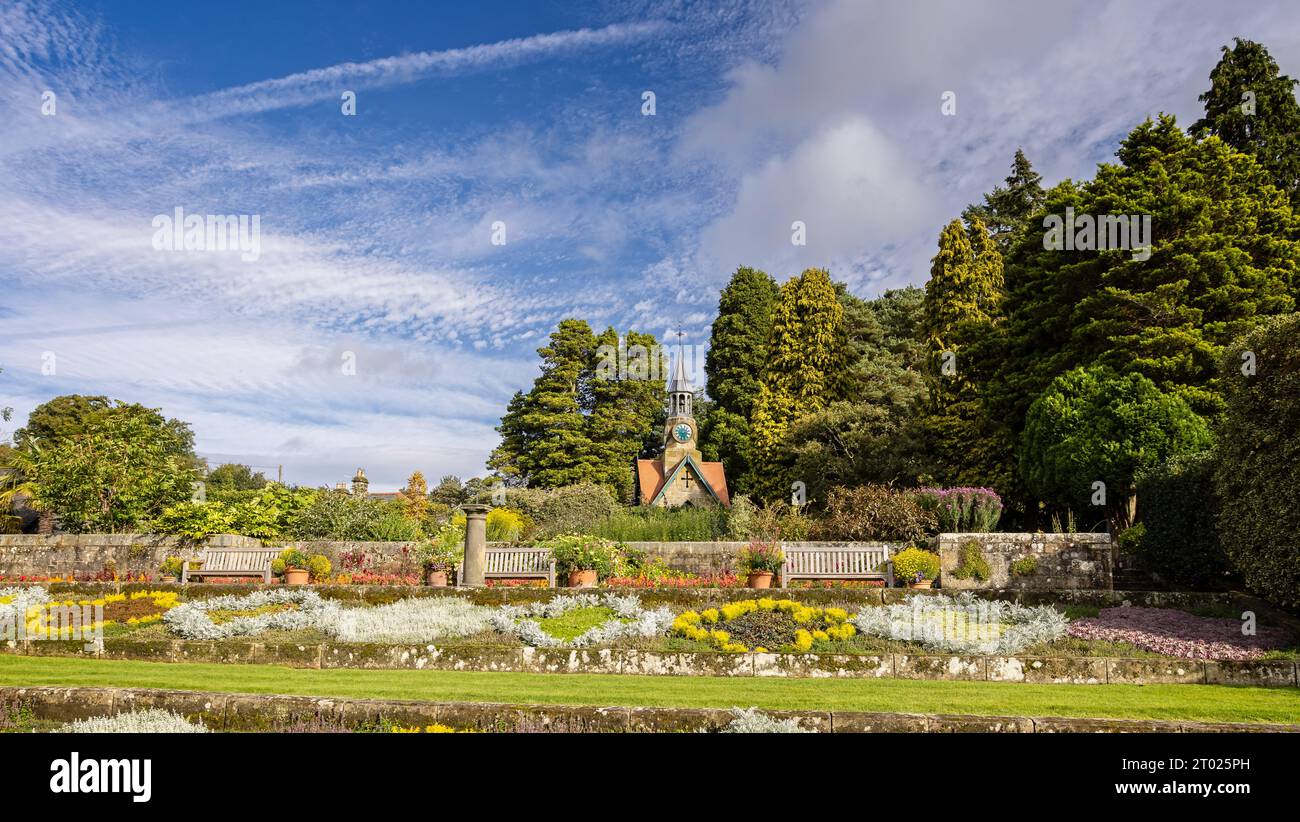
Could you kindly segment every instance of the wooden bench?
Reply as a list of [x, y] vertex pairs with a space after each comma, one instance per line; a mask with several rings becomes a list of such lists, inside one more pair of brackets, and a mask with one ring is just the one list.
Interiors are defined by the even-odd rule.
[[[556, 584], [556, 563], [549, 549], [527, 548], [497, 548], [489, 547], [486, 552], [485, 578], [543, 578], [547, 580], [548, 586], [554, 588]], [[463, 563], [457, 567], [457, 580], [463, 577]]]
[[828, 547], [782, 548], [785, 557], [781, 572], [781, 587], [787, 587], [791, 579], [884, 579], [886, 587], [892, 587], [894, 582], [893, 567], [889, 546], [864, 546], [860, 547]]
[[188, 582], [191, 577], [226, 577], [261, 576], [264, 583], [271, 583], [271, 562], [279, 556], [283, 548], [243, 548], [221, 547], [219, 548], [205, 548], [200, 552], [201, 568], [196, 570], [190, 570], [188, 561], [184, 563], [181, 579], [183, 583]]

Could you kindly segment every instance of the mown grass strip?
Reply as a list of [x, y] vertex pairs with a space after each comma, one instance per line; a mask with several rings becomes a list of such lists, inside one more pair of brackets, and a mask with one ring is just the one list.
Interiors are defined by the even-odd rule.
[[268, 665], [177, 664], [51, 657], [0, 656], [0, 686], [112, 686], [366, 698], [620, 706], [712, 707], [751, 706], [774, 710], [830, 710], [992, 715], [1084, 717], [1300, 724], [1300, 689], [1190, 685], [1104, 686], [902, 680], [856, 680], [545, 674], [411, 670], [297, 669]]

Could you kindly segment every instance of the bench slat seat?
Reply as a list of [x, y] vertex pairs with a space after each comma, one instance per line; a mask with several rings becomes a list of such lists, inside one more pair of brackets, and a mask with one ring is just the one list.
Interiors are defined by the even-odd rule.
[[[495, 548], [489, 547], [486, 552], [485, 578], [539, 578], [546, 579], [549, 587], [555, 588], [556, 583], [555, 561], [549, 549], [525, 548]], [[462, 577], [463, 563], [458, 568], [458, 579]]]
[[282, 549], [274, 548], [205, 548], [200, 553], [199, 558], [202, 562], [201, 569], [190, 570], [186, 561], [182, 569], [181, 582], [188, 582], [191, 577], [199, 578], [209, 577], [261, 576], [264, 583], [271, 583], [271, 564], [279, 555]]
[[890, 588], [893, 584], [893, 567], [889, 546], [863, 546], [859, 547], [805, 547], [795, 548], [783, 547], [784, 560], [781, 572], [781, 586], [786, 588], [791, 579], [883, 579]]

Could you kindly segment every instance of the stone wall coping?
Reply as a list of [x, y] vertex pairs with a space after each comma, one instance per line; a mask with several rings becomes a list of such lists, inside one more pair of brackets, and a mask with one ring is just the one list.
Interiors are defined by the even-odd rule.
[[[177, 662], [271, 663], [303, 668], [470, 670], [533, 673], [586, 673], [648, 675], [954, 680], [1013, 682], [1033, 684], [1215, 684], [1263, 687], [1296, 687], [1300, 682], [1295, 660], [1214, 661], [1158, 657], [1061, 657], [1022, 655], [997, 656], [932, 653], [830, 654], [750, 653], [651, 651], [617, 648], [571, 649], [505, 645], [439, 645], [432, 643], [260, 642], [255, 639], [199, 640], [170, 639], [142, 640], [121, 637], [102, 639], [99, 649], [88, 655], [98, 658]], [[85, 656], [83, 642], [13, 640], [0, 643], [0, 653], [33, 656]]]
[[[454, 728], [508, 732], [524, 730], [536, 732], [676, 732], [720, 729], [733, 719], [728, 709], [716, 708], [613, 707], [472, 702], [438, 702], [105, 687], [0, 687], [0, 703], [23, 705], [38, 719], [63, 722], [134, 711], [150, 707], [174, 710], [215, 730], [238, 731], [282, 729], [298, 722], [320, 722], [353, 729], [370, 725], [381, 719], [407, 725], [443, 724]], [[803, 727], [825, 733], [900, 732], [1011, 732], [1015, 733], [1110, 732], [1200, 733], [1205, 732], [1300, 732], [1300, 725], [1055, 717], [959, 715], [837, 711], [765, 711], [776, 719], [796, 718]]]

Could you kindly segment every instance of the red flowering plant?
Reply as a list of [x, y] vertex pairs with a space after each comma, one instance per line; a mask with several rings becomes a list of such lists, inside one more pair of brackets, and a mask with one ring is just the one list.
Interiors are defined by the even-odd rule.
[[742, 580], [732, 572], [726, 572], [721, 574], [711, 575], [697, 575], [688, 573], [672, 574], [656, 576], [639, 575], [635, 576], [611, 577], [604, 583], [609, 587], [620, 588], [655, 589], [737, 588], [742, 586]]

